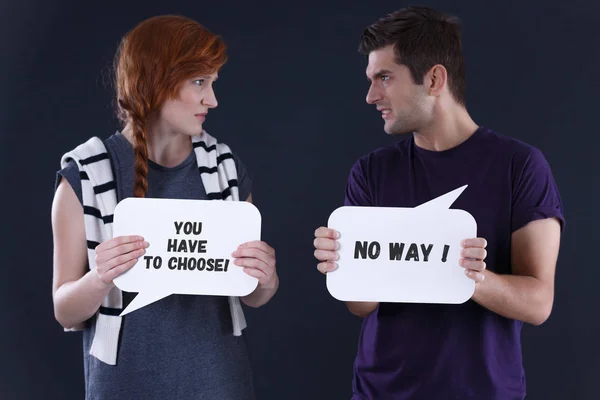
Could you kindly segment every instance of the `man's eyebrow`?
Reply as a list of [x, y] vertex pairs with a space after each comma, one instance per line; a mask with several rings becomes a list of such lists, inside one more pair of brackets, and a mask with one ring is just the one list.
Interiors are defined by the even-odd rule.
[[383, 69], [378, 71], [372, 76], [374, 77], [371, 78], [367, 76], [367, 80], [370, 81], [373, 79], [377, 79], [381, 77], [381, 76], [393, 74], [391, 70]]

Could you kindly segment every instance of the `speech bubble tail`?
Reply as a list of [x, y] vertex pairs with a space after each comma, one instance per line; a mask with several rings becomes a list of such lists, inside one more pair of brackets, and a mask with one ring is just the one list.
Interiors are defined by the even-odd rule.
[[447, 209], [451, 206], [467, 187], [469, 185], [465, 185], [454, 190], [436, 198], [422, 204], [414, 208], [421, 210], [426, 209]]
[[160, 300], [170, 295], [171, 293], [142, 292], [141, 292], [129, 303], [129, 304], [123, 311], [120, 315], [121, 317], [136, 310], [156, 301]]

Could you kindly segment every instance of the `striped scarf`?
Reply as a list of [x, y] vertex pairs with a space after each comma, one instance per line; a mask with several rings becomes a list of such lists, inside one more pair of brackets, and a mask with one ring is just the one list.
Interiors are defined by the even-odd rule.
[[[61, 167], [65, 168], [70, 160], [74, 160], [79, 168], [82, 188], [82, 195], [87, 246], [88, 260], [90, 270], [96, 267], [95, 258], [96, 254], [95, 249], [99, 244], [113, 237], [113, 216], [117, 201], [116, 183], [112, 171], [109, 155], [101, 139], [93, 137], [61, 157]], [[229, 147], [221, 143], [204, 131], [201, 136], [193, 136], [192, 141], [201, 178], [209, 200], [239, 201], [239, 194], [236, 165]], [[105, 298], [96, 314], [95, 332], [90, 351], [91, 355], [110, 365], [116, 365], [118, 348], [118, 341], [122, 320], [119, 315], [123, 309], [123, 299], [121, 290], [114, 286]], [[240, 336], [246, 324], [242, 308], [238, 297], [230, 296], [229, 303], [233, 326], [233, 335]]]

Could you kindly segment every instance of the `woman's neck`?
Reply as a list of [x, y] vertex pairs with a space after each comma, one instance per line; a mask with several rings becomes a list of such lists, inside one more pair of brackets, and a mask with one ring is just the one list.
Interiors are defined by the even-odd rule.
[[[191, 137], [187, 135], [170, 132], [154, 128], [146, 132], [146, 139], [148, 151], [148, 156], [150, 160], [164, 167], [173, 167], [178, 165], [186, 159], [193, 149], [192, 144]], [[122, 131], [122, 133], [133, 146], [135, 146], [135, 141], [131, 126], [128, 123]]]

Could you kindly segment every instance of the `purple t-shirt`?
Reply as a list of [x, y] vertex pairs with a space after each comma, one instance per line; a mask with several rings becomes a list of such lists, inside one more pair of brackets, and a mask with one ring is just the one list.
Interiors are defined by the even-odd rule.
[[[377, 309], [363, 321], [354, 368], [353, 399], [425, 399], [430, 400], [445, 399], [509, 400], [525, 398], [525, 381], [520, 340], [522, 322], [502, 317], [470, 300], [460, 305], [381, 303]], [[345, 206], [414, 207], [464, 185], [469, 185], [450, 208], [467, 210], [477, 221], [478, 235], [488, 241], [486, 263], [489, 270], [502, 274], [511, 273], [510, 258], [511, 234], [533, 220], [555, 217], [564, 225], [560, 195], [548, 164], [539, 150], [518, 140], [499, 135], [481, 126], [469, 139], [454, 148], [441, 152], [429, 151], [416, 146], [412, 137], [390, 147], [379, 149], [359, 159], [352, 168], [346, 190]]]

